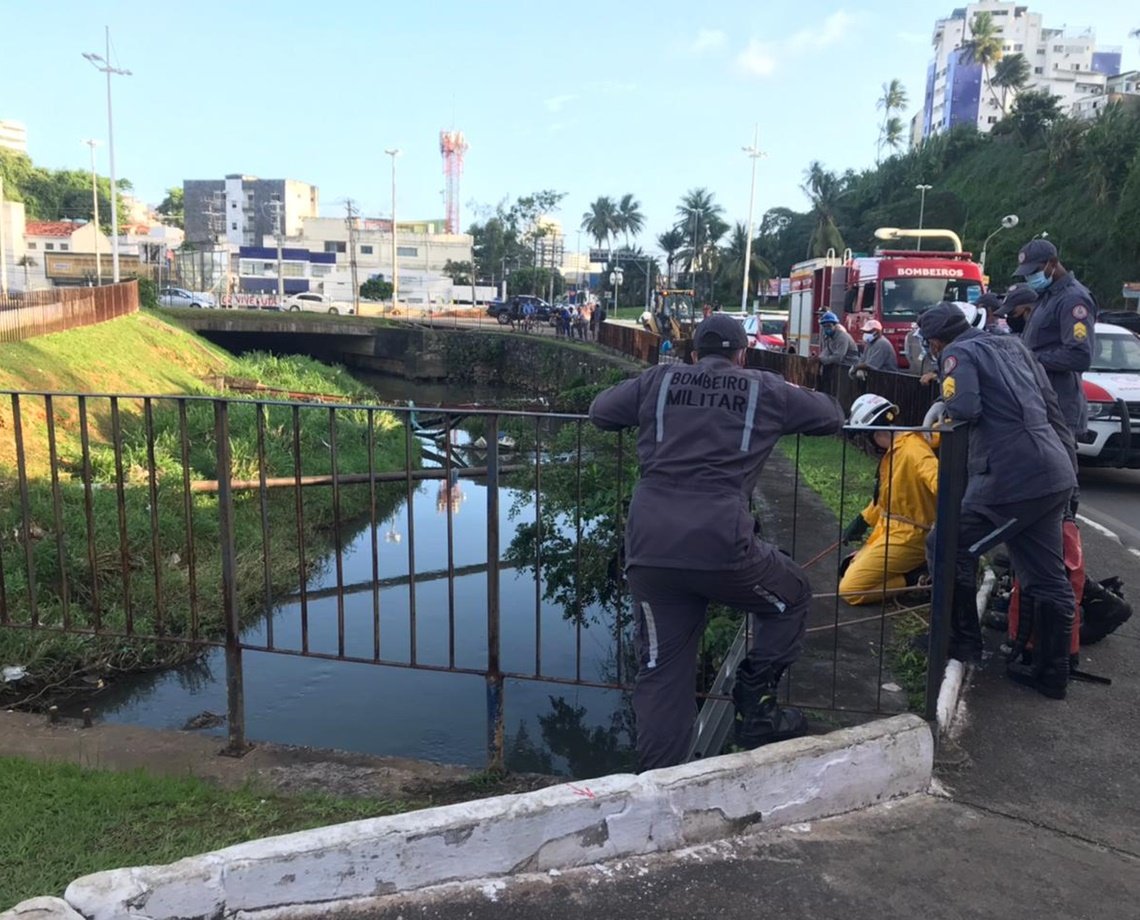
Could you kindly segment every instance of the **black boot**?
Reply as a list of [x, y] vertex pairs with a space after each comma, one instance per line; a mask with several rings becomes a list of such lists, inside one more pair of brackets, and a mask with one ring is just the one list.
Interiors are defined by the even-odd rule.
[[1070, 607], [1040, 600], [1036, 606], [1040, 614], [1034, 628], [1036, 644], [1033, 669], [1034, 685], [1038, 692], [1047, 697], [1060, 700], [1065, 698], [1070, 675], [1070, 648], [1075, 611]]
[[798, 709], [779, 706], [777, 696], [777, 685], [785, 668], [769, 666], [757, 670], [749, 658], [745, 658], [737, 668], [733, 689], [733, 696], [736, 712], [734, 728], [734, 742], [738, 748], [750, 750], [765, 744], [789, 739], [808, 733], [807, 719]]
[[948, 657], [967, 663], [979, 664], [982, 659], [983, 642], [976, 604], [976, 587], [972, 584], [956, 583], [954, 589]]

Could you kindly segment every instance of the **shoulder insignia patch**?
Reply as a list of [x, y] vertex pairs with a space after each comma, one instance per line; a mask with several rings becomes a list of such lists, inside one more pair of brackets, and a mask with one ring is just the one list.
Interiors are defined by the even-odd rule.
[[1088, 308], [1082, 304], [1078, 304], [1072, 308], [1072, 315], [1074, 319], [1083, 320], [1087, 318], [1089, 314]]
[[948, 375], [952, 374], [956, 369], [958, 365], [958, 362], [956, 357], [952, 355], [945, 357], [942, 362], [942, 370], [943, 374]]
[[956, 384], [954, 378], [951, 376], [947, 376], [943, 379], [941, 388], [942, 398], [947, 401], [951, 400], [955, 396], [956, 390]]
[[1088, 326], [1083, 322], [1076, 322], [1073, 327], [1073, 335], [1076, 340], [1082, 342], [1086, 340], [1088, 336]]

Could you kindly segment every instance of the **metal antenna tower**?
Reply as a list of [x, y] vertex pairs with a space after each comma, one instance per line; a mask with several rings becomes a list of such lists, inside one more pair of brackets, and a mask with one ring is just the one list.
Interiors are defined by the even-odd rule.
[[469, 146], [461, 131], [440, 131], [440, 152], [443, 159], [443, 168], [445, 179], [445, 212], [447, 233], [458, 233], [460, 225], [459, 183], [463, 168], [464, 155]]

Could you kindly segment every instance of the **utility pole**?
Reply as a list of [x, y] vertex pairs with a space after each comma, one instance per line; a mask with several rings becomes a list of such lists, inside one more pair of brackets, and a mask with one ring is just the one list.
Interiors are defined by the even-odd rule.
[[273, 193], [273, 200], [275, 215], [275, 233], [277, 253], [277, 294], [278, 308], [282, 309], [284, 305], [283, 251], [283, 236], [284, 232], [283, 209], [283, 204], [278, 193]]
[[741, 302], [741, 312], [747, 312], [747, 296], [749, 287], [753, 230], [754, 199], [755, 189], [757, 160], [765, 155], [758, 147], [758, 124], [754, 129], [754, 140], [752, 146], [741, 148], [752, 160], [751, 182], [748, 211], [746, 249], [744, 263]]
[[94, 244], [95, 248], [96, 273], [97, 285], [102, 286], [101, 259], [99, 245], [100, 230], [97, 190], [97, 178], [95, 160], [95, 148], [98, 143], [94, 138], [83, 141], [90, 149], [90, 154], [92, 178], [93, 220], [95, 228]]
[[400, 148], [386, 148], [385, 153], [391, 157], [391, 197], [392, 201], [391, 230], [392, 235], [391, 244], [392, 276], [392, 303], [393, 311], [396, 307], [398, 298], [397, 222], [396, 199], [396, 158], [400, 153]]
[[[925, 199], [927, 191], [931, 190], [932, 186], [928, 184], [919, 184], [914, 187], [920, 193], [920, 208], [918, 226], [919, 230], [923, 230], [925, 206]], [[922, 239], [920, 235], [917, 240], [917, 250], [921, 252], [922, 246]]]
[[348, 231], [350, 255], [350, 269], [353, 294], [354, 313], [358, 316], [360, 310], [357, 257], [356, 222], [357, 214], [353, 201], [350, 197], [346, 202], [346, 224]]
[[117, 190], [114, 149], [111, 80], [112, 75], [131, 76], [131, 71], [111, 66], [109, 26], [105, 26], [105, 57], [92, 53], [82, 53], [84, 57], [98, 70], [106, 74], [108, 130], [112, 232], [112, 252], [113, 280], [117, 285], [120, 281], [120, 270], [118, 233], [119, 229], [117, 203]]

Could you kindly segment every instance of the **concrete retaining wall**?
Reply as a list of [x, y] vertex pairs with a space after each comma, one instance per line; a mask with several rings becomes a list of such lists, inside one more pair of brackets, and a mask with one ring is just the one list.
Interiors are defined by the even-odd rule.
[[250, 842], [163, 866], [120, 869], [79, 878], [67, 888], [66, 901], [87, 918], [215, 918], [277, 910], [289, 904], [291, 916], [321, 916], [331, 902], [364, 902], [386, 895], [444, 883], [587, 865], [604, 860], [673, 849], [741, 833], [836, 815], [927, 789], [931, 776], [934, 743], [925, 721], [909, 715], [818, 736], [634, 776], [618, 775], [514, 795], [345, 824]]

